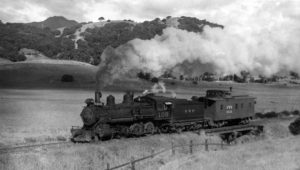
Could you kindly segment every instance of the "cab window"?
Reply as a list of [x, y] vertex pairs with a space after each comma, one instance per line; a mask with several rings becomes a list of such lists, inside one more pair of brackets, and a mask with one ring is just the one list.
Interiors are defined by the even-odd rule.
[[164, 110], [171, 110], [172, 108], [172, 103], [170, 102], [165, 102], [164, 105]]

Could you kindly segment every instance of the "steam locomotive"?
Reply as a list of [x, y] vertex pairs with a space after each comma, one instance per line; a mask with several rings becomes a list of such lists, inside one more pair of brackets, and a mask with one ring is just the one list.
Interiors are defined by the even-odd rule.
[[107, 98], [106, 105], [100, 101], [101, 96], [101, 92], [95, 91], [95, 99], [86, 99], [86, 105], [80, 115], [83, 122], [83, 127], [72, 127], [71, 131], [72, 135], [72, 141], [77, 142], [85, 142], [96, 141], [119, 136], [140, 136], [148, 134], [188, 131], [210, 128], [214, 128], [238, 125], [243, 124], [248, 124], [254, 115], [255, 98], [247, 95], [237, 95], [233, 96], [230, 91], [222, 90], [207, 90], [205, 96], [201, 97], [193, 96], [191, 100], [160, 96], [152, 93], [134, 98], [133, 92], [128, 92], [124, 95], [122, 103], [116, 104], [114, 96], [110, 95]]

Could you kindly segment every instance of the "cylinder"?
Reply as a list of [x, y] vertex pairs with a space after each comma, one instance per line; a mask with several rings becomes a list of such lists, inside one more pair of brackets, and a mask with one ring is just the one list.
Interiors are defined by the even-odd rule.
[[100, 100], [102, 96], [102, 93], [100, 91], [96, 91], [95, 94], [95, 103], [100, 103], [101, 101]]
[[106, 101], [107, 106], [111, 106], [115, 105], [115, 97], [111, 95], [110, 94], [107, 98], [107, 103]]

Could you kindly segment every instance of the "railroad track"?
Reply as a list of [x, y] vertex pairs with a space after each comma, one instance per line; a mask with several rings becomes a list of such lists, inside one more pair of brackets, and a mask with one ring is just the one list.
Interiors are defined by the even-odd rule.
[[[236, 132], [240, 132], [252, 130], [259, 130], [261, 133], [263, 130], [263, 126], [261, 125], [249, 124], [247, 125], [240, 125], [225, 127], [210, 129], [203, 129], [205, 133], [210, 134], [220, 134], [218, 135], [225, 134], [232, 134]], [[74, 144], [73, 142], [69, 141], [61, 141], [59, 142], [43, 143], [28, 145], [11, 146], [5, 147], [0, 148], [0, 154], [2, 154], [20, 151], [42, 147], [47, 146], [53, 146], [58, 145], [58, 146], [70, 144]], [[98, 144], [99, 142], [93, 142], [94, 144]], [[194, 131], [198, 133], [200, 132], [198, 131]], [[100, 142], [102, 143], [104, 142], [102, 141]]]
[[59, 142], [43, 143], [28, 145], [11, 146], [5, 147], [0, 148], [0, 154], [10, 153], [12, 152], [23, 151], [25, 150], [37, 148], [47, 146], [63, 145], [70, 144], [74, 144], [70, 141], [61, 141]]

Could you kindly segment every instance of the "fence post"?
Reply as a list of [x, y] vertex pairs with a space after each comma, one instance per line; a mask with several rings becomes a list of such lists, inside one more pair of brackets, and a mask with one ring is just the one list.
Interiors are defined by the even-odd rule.
[[107, 163], [107, 169], [105, 170], [110, 170], [110, 165], [111, 164]]
[[172, 147], [171, 145], [172, 155], [175, 155], [175, 150], [174, 143], [172, 141], [171, 143]]
[[205, 139], [205, 151], [208, 151], [208, 139]]
[[190, 140], [190, 154], [194, 153], [193, 152], [193, 140]]
[[131, 158], [131, 170], [135, 170], [135, 161], [133, 155]]
[[151, 158], [155, 157], [154, 156], [154, 149], [152, 147], [151, 152]]

